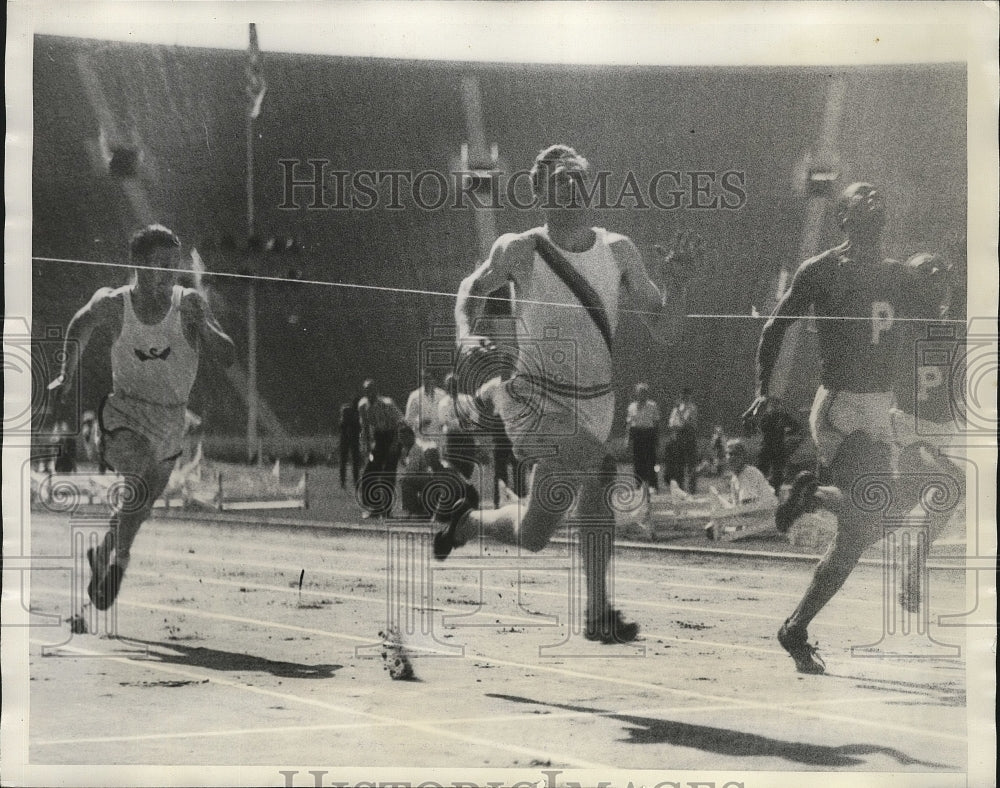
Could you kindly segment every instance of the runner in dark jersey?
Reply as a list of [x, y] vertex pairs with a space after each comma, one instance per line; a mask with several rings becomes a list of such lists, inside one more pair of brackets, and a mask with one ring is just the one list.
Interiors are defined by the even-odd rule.
[[[815, 311], [822, 367], [821, 382], [811, 412], [810, 425], [820, 462], [842, 494], [825, 503], [838, 516], [838, 531], [803, 598], [777, 634], [780, 643], [793, 658], [800, 673], [823, 673], [826, 667], [807, 637], [807, 626], [844, 583], [864, 551], [884, 534], [881, 516], [859, 506], [855, 485], [869, 474], [892, 474], [895, 466], [891, 414], [893, 402], [892, 383], [907, 319], [934, 317], [918, 277], [904, 264], [882, 258], [880, 241], [885, 219], [884, 201], [872, 184], [854, 183], [845, 190], [838, 204], [838, 221], [848, 241], [803, 263], [763, 330], [758, 352], [758, 396], [745, 415], [756, 419], [768, 404], [770, 379], [785, 331], [794, 321]], [[818, 480], [814, 473], [805, 471], [796, 478], [789, 498], [775, 516], [779, 529], [785, 530], [798, 515], [814, 506]]]

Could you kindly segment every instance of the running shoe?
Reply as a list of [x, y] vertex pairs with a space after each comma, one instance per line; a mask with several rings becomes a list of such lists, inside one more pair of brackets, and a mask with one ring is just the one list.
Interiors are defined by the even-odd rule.
[[777, 529], [780, 533], [786, 533], [797, 518], [814, 507], [814, 498], [819, 485], [816, 476], [812, 471], [804, 470], [799, 473], [793, 482], [788, 498], [778, 506], [775, 512], [775, 522]]
[[105, 567], [98, 567], [94, 548], [89, 548], [86, 553], [91, 572], [91, 578], [87, 589], [88, 595], [97, 610], [103, 611], [109, 609], [115, 602], [125, 570], [116, 564]]
[[584, 632], [586, 639], [606, 644], [627, 643], [634, 641], [638, 636], [640, 629], [639, 623], [626, 621], [618, 609], [609, 609], [603, 617], [594, 619], [589, 617]]
[[798, 672], [809, 674], [823, 674], [825, 670], [825, 663], [820, 656], [815, 645], [809, 643], [805, 629], [789, 627], [787, 620], [779, 630], [777, 636], [779, 643], [793, 658]]

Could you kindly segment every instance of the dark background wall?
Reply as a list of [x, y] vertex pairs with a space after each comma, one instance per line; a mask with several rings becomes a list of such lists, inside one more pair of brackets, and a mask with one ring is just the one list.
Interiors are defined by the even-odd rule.
[[[268, 92], [254, 130], [256, 224], [259, 235], [295, 236], [303, 248], [297, 256], [270, 255], [249, 264], [225, 244], [246, 239], [245, 54], [237, 52], [157, 47], [38, 37], [34, 57], [33, 255], [44, 258], [125, 262], [127, 238], [138, 222], [120, 181], [109, 176], [96, 155], [100, 122], [88, 68], [117, 127], [140, 142], [145, 155], [138, 183], [160, 220], [201, 252], [212, 271], [256, 270], [279, 278], [296, 268], [305, 280], [451, 294], [479, 257], [473, 212], [467, 208], [424, 211], [408, 200], [402, 210], [308, 210], [309, 192], [298, 192], [299, 209], [284, 208], [282, 159], [326, 159], [331, 170], [449, 170], [466, 135], [461, 77], [475, 74], [481, 87], [487, 133], [512, 169], [527, 168], [538, 149], [557, 140], [573, 144], [619, 185], [629, 170], [644, 184], [658, 170], [745, 172], [746, 201], [739, 210], [637, 209], [602, 211], [595, 221], [632, 236], [645, 256], [679, 229], [695, 230], [707, 239], [710, 249], [693, 285], [688, 312], [739, 315], [741, 319], [688, 319], [674, 345], [654, 342], [635, 316], [624, 315], [618, 341], [619, 410], [636, 380], [646, 380], [663, 406], [688, 384], [702, 403], [706, 430], [717, 421], [732, 430], [753, 389], [753, 354], [762, 321], [748, 319], [752, 309], [769, 306], [780, 266], [796, 263], [804, 219], [804, 197], [794, 186], [794, 174], [819, 135], [827, 85], [841, 75], [848, 85], [840, 143], [842, 185], [861, 178], [882, 184], [891, 205], [885, 252], [900, 258], [922, 249], [950, 251], [962, 245], [966, 219], [966, 76], [962, 66], [872, 68], [833, 72], [817, 69], [642, 69], [429, 63], [265, 54]], [[417, 384], [421, 345], [436, 327], [451, 324], [453, 297], [286, 282], [260, 285], [260, 390], [293, 435], [333, 433], [337, 405], [355, 393], [363, 377], [374, 376], [400, 403]], [[64, 323], [98, 286], [126, 282], [128, 271], [36, 260], [33, 265], [33, 332]], [[201, 375], [191, 402], [213, 432], [237, 435], [245, 429], [246, 407], [220, 376]], [[245, 353], [246, 283], [217, 277], [210, 282], [220, 318]], [[98, 338], [83, 370], [84, 407], [94, 407], [111, 383]], [[541, 221], [535, 212], [508, 209], [495, 212], [500, 231], [525, 229]], [[821, 249], [839, 240], [828, 211]]]

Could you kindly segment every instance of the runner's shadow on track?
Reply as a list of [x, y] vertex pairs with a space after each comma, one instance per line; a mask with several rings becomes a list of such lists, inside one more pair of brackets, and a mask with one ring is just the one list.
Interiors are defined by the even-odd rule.
[[611, 712], [589, 707], [543, 702], [517, 696], [489, 693], [486, 696], [514, 702], [549, 707], [571, 711], [591, 713], [628, 724], [629, 742], [637, 744], [671, 744], [734, 757], [760, 756], [781, 758], [795, 763], [819, 767], [842, 767], [862, 765], [866, 761], [854, 756], [881, 755], [894, 759], [897, 763], [933, 768], [949, 768], [945, 764], [923, 761], [912, 757], [896, 749], [870, 744], [852, 744], [837, 746], [817, 745], [771, 738], [735, 730]]
[[333, 677], [334, 673], [344, 666], [337, 664], [306, 665], [298, 663], [274, 661], [244, 653], [223, 651], [209, 648], [188, 646], [175, 643], [165, 643], [128, 638], [127, 641], [145, 645], [150, 648], [144, 658], [163, 663], [233, 672], [252, 672], [267, 673], [282, 678], [305, 679], [324, 679]]

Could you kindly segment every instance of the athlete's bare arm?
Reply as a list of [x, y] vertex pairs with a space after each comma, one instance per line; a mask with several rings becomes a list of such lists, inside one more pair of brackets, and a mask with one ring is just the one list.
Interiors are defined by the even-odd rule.
[[120, 334], [123, 317], [123, 304], [121, 296], [116, 294], [111, 288], [106, 287], [97, 290], [88, 302], [71, 319], [66, 331], [60, 375], [47, 386], [60, 400], [66, 395], [75, 376], [82, 356], [94, 331], [99, 327], [106, 326], [112, 329], [114, 335]]
[[458, 343], [460, 348], [489, 345], [489, 339], [476, 335], [475, 330], [478, 318], [482, 315], [487, 296], [513, 279], [515, 270], [519, 264], [529, 262], [534, 253], [534, 246], [531, 238], [518, 234], [504, 234], [494, 243], [487, 261], [483, 263], [468, 277], [462, 281], [458, 291], [455, 310]]
[[757, 364], [758, 380], [755, 400], [743, 414], [742, 418], [746, 424], [756, 423], [766, 410], [770, 401], [769, 386], [773, 368], [779, 353], [783, 337], [789, 326], [806, 313], [813, 303], [814, 297], [814, 289], [812, 283], [812, 262], [808, 261], [798, 269], [789, 288], [782, 297], [763, 329], [757, 352]]
[[630, 239], [624, 236], [616, 236], [610, 246], [622, 273], [622, 284], [639, 311], [650, 317], [657, 317], [666, 304], [666, 295], [648, 275], [638, 250]]
[[185, 337], [193, 346], [203, 352], [215, 363], [223, 367], [229, 367], [235, 360], [235, 350], [234, 343], [222, 329], [214, 317], [203, 293], [194, 289], [186, 289], [181, 300], [180, 307]]

